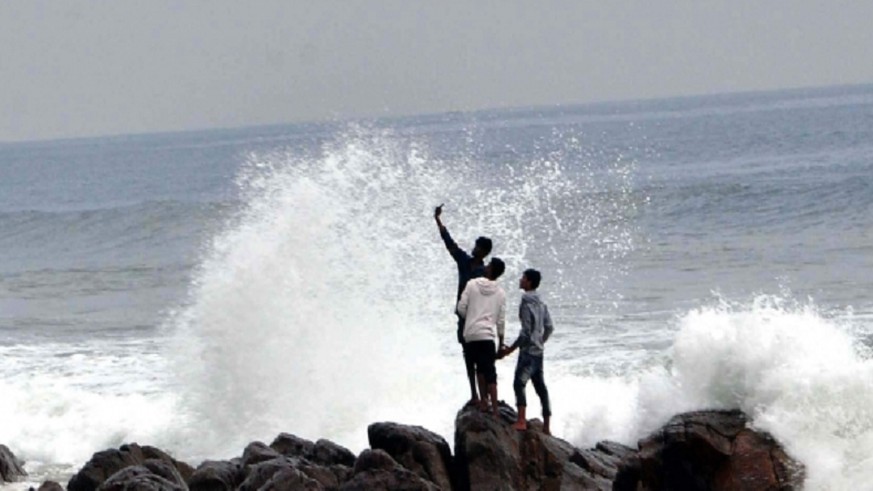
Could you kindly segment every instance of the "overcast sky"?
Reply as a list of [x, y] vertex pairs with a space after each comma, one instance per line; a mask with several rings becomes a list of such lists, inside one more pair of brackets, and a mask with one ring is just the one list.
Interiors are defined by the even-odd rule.
[[780, 88], [873, 82], [873, 1], [646, 0], [642, 1], [457, 1], [373, 0], [155, 1], [3, 0], [0, 11], [0, 141], [8, 141], [194, 129], [514, 106], [545, 105]]

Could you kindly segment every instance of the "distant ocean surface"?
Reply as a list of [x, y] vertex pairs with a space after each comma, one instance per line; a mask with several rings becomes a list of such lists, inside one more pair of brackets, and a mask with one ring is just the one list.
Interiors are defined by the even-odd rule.
[[[454, 415], [468, 396], [452, 315], [457, 273], [431, 218], [434, 206], [444, 202], [444, 223], [467, 251], [478, 235], [489, 235], [509, 267], [502, 281], [509, 300], [508, 338], [516, 337], [519, 273], [529, 266], [543, 271], [541, 291], [555, 318], [556, 332], [546, 349], [546, 379], [553, 397], [553, 432], [582, 448], [606, 438], [632, 445], [677, 412], [705, 408], [741, 408], [808, 466], [808, 489], [864, 489], [873, 478], [873, 85], [660, 100], [446, 114], [359, 122], [294, 125], [0, 145], [0, 442], [27, 461], [31, 481], [1, 487], [15, 490], [46, 478], [65, 480], [96, 451], [133, 441], [162, 447], [185, 461], [236, 456], [250, 440], [270, 441], [280, 432], [334, 440], [357, 453], [367, 446], [366, 425], [381, 419], [426, 426], [452, 441]], [[499, 396], [511, 403], [514, 358], [499, 365]], [[541, 416], [532, 388], [530, 417]]]

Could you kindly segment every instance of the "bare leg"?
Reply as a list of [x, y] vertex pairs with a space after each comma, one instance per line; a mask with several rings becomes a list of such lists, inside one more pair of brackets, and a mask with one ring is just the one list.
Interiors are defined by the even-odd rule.
[[516, 422], [513, 426], [514, 430], [523, 431], [527, 429], [526, 414], [526, 406], [517, 406], [518, 417]]
[[544, 416], [544, 420], [543, 431], [546, 435], [551, 435], [550, 428], [550, 416]]
[[470, 402], [475, 405], [479, 403], [479, 398], [477, 394], [476, 385], [476, 379], [475, 372], [469, 368], [467, 374], [471, 393], [471, 397]]
[[463, 344], [463, 354], [467, 376], [471, 394], [470, 403], [478, 406], [479, 402], [479, 396], [477, 395], [476, 382], [476, 375], [473, 362], [468, 352], [467, 346]]
[[489, 393], [490, 395], [492, 412], [495, 418], [499, 416], [498, 412], [497, 393], [497, 383], [493, 384], [489, 384], [488, 387]]
[[479, 393], [479, 402], [478, 406], [480, 410], [485, 411], [488, 409], [488, 399], [487, 386], [485, 381], [485, 377], [482, 373], [477, 373], [476, 377], [478, 381]]

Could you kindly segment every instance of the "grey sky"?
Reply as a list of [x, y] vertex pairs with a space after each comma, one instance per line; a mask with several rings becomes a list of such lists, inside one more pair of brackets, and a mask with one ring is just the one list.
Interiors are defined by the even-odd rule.
[[331, 1], [327, 0], [201, 1], [50, 1], [8, 0], [0, 4], [0, 141], [7, 141], [236, 126], [338, 118], [625, 99], [791, 87], [873, 82], [873, 1], [734, 1], [472, 1]]

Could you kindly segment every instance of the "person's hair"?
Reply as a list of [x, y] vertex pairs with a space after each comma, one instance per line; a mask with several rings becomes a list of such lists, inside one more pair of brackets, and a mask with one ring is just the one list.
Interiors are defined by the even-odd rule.
[[475, 244], [483, 253], [484, 256], [487, 256], [491, 252], [493, 244], [491, 239], [487, 237], [481, 236], [476, 239]]
[[523, 276], [528, 280], [531, 286], [534, 290], [538, 288], [540, 284], [541, 280], [541, 273], [534, 269], [528, 269], [523, 272]]
[[495, 257], [496, 258], [492, 258], [489, 264], [493, 278], [490, 279], [494, 280], [498, 279], [504, 272], [505, 270], [505, 265], [503, 261], [499, 258]]

